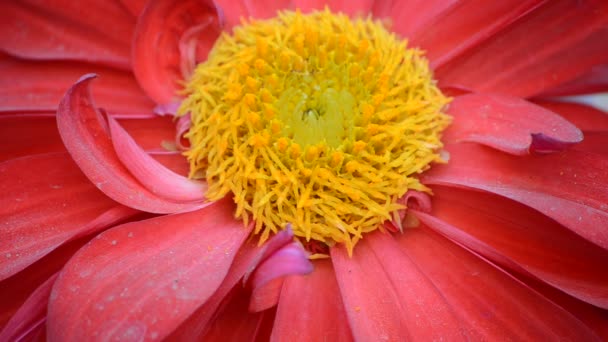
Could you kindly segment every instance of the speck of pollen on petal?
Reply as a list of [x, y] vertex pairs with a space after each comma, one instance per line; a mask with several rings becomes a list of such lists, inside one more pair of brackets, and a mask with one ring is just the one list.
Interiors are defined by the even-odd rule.
[[199, 64], [184, 91], [185, 98], [178, 115], [191, 114], [192, 126], [186, 135], [191, 147], [185, 154], [190, 164], [190, 177], [204, 179], [208, 182], [207, 198], [214, 201], [231, 194], [237, 206], [235, 215], [246, 222], [255, 221], [254, 231], [261, 243], [290, 223], [296, 236], [305, 244], [312, 242], [326, 246], [343, 243], [350, 253], [364, 234], [381, 228], [384, 221], [393, 219], [404, 206], [396, 202], [410, 189], [431, 192], [416, 178], [434, 162], [443, 162], [439, 154], [442, 147], [441, 133], [450, 124], [450, 117], [442, 112], [449, 101], [438, 88], [422, 51], [407, 47], [407, 43], [388, 31], [381, 22], [368, 18], [354, 19], [325, 10], [305, 14], [285, 10], [272, 19], [246, 21], [218, 39], [205, 62]]

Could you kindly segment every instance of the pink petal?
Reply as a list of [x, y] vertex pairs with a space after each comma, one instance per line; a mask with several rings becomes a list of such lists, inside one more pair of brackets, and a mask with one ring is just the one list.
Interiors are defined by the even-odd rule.
[[80, 168], [94, 185], [108, 196], [120, 203], [136, 209], [153, 213], [169, 213], [193, 210], [205, 204], [198, 203], [185, 203], [161, 198], [149, 191], [138, 182], [121, 163], [113, 147], [104, 122], [100, 120], [100, 113], [94, 108], [88, 86], [95, 75], [86, 75], [69, 89], [59, 106], [57, 117], [59, 131], [66, 147]]
[[249, 312], [254, 313], [262, 312], [266, 310], [270, 309], [274, 307], [279, 303], [279, 299], [284, 282], [286, 278], [281, 277], [275, 278], [260, 286], [254, 288], [251, 294], [248, 308]]
[[41, 60], [72, 60], [93, 62], [129, 70], [130, 66], [129, 45], [133, 33], [134, 19], [119, 3], [104, 0], [86, 2], [63, 0], [50, 0], [48, 1], [4, 1], [0, 3], [0, 31], [2, 35], [0, 42], [0, 49], [13, 55], [25, 58]]
[[13, 316], [4, 328], [0, 332], [0, 341], [10, 341], [29, 340], [40, 328], [45, 326], [47, 307], [51, 291], [57, 277], [56, 273], [31, 294], [27, 300]]
[[292, 5], [293, 0], [242, 0], [245, 6], [249, 15], [254, 18], [263, 19], [271, 18], [276, 16], [279, 10], [293, 10]]
[[147, 188], [156, 195], [170, 200], [182, 202], [191, 202], [202, 201], [205, 199], [204, 194], [207, 189], [206, 183], [191, 180], [183, 176], [177, 174], [166, 168], [155, 160], [141, 149], [122, 127], [118, 124], [116, 120], [109, 118], [109, 125], [112, 138], [112, 142], [116, 151], [118, 151], [118, 157], [131, 173]]
[[346, 310], [355, 339], [360, 340], [382, 339], [393, 340], [402, 340], [406, 337], [423, 341], [444, 338], [451, 340], [464, 338], [460, 323], [450, 307], [427, 279], [400, 249], [391, 236], [378, 232], [367, 235], [365, 240], [359, 243], [351, 260], [343, 248], [332, 248], [332, 259]]
[[244, 0], [212, 0], [217, 10], [219, 19], [221, 26], [225, 31], [230, 32], [234, 26], [240, 25], [241, 18], [245, 19], [249, 18], [248, 8], [247, 7]]
[[329, 0], [325, 2], [331, 10], [335, 12], [341, 12], [346, 14], [352, 17], [359, 17], [357, 16], [366, 17], [370, 13], [373, 5], [375, 1], [373, 0]]
[[48, 339], [67, 340], [130, 338], [162, 339], [169, 334], [212, 295], [224, 279], [238, 250], [251, 231], [233, 218], [234, 208], [230, 200], [222, 200], [209, 207], [188, 213], [163, 216], [147, 220], [125, 224], [104, 232], [81, 250], [65, 267], [57, 281], [50, 299], [48, 318]]
[[331, 262], [327, 260], [319, 260], [314, 262], [314, 271], [308, 275], [286, 278], [282, 288], [271, 340], [276, 341], [353, 341], [347, 318], [341, 298], [339, 289]]
[[[59, 153], [19, 158], [0, 164], [0, 192], [4, 195], [0, 197], [0, 237], [0, 279], [5, 279], [22, 270], [66, 242], [102, 229], [134, 215], [136, 211], [122, 206], [106, 197], [93, 186], [80, 171], [66, 153]], [[43, 176], [40, 170], [44, 170]]]
[[552, 152], [566, 148], [583, 140], [583, 135], [577, 127], [552, 112], [521, 99], [507, 96], [478, 94], [470, 94], [456, 97], [450, 105], [448, 113], [455, 118], [445, 136], [444, 141], [466, 141], [479, 143], [516, 155], [525, 155], [531, 152]]
[[494, 193], [514, 200], [529, 206], [552, 218], [586, 239], [608, 250], [608, 187], [608, 160], [598, 155], [574, 150], [543, 156], [516, 157], [496, 152], [481, 146], [470, 144], [455, 144], [447, 147], [451, 155], [450, 162], [446, 165], [437, 165], [422, 176], [422, 181], [429, 186], [433, 184], [477, 189]]
[[608, 114], [592, 107], [576, 103], [562, 102], [543, 100], [536, 100], [535, 103], [552, 111], [558, 114], [574, 124], [580, 129], [586, 132], [593, 131], [608, 131]]
[[494, 35], [534, 8], [540, 5], [544, 1], [538, 0], [512, 0], [504, 1], [481, 2], [475, 1], [460, 1], [456, 4], [447, 8], [441, 13], [430, 20], [411, 37], [411, 45], [420, 47], [425, 50], [433, 68], [436, 68], [463, 52], [473, 48]]
[[597, 336], [572, 315], [489, 263], [481, 259], [425, 228], [407, 230], [405, 234], [399, 235], [397, 239], [402, 249], [428, 278], [457, 315], [465, 328], [466, 333], [471, 340], [509, 340], [532, 341], [561, 340], [597, 340]]
[[10, 58], [0, 58], [0, 72], [3, 76], [0, 80], [0, 111], [56, 111], [58, 104], [69, 87], [85, 73], [95, 72], [100, 75], [100, 79], [93, 92], [98, 104], [113, 113], [144, 114], [149, 114], [154, 105], [144, 94], [131, 74], [101, 66], [85, 64], [80, 62], [38, 62], [24, 61]]
[[374, 3], [372, 10], [375, 17], [390, 19], [390, 29], [404, 38], [412, 38], [420, 30], [449, 9], [457, 6], [460, 1], [454, 0], [412, 0], [408, 1], [396, 0], [379, 0]]
[[149, 2], [138, 20], [133, 41], [132, 57], [133, 61], [134, 73], [139, 83], [145, 91], [156, 103], [165, 104], [176, 101], [180, 87], [179, 82], [189, 75], [181, 75], [182, 57], [179, 52], [180, 40], [189, 28], [204, 24], [205, 28], [198, 31], [195, 41], [207, 47], [211, 47], [221, 31], [219, 24], [217, 11], [211, 1], [188, 0], [176, 2], [169, 0], [154, 0]]
[[527, 207], [501, 197], [481, 192], [433, 186], [434, 196], [433, 216], [424, 213], [416, 212], [416, 216], [426, 225], [449, 238], [468, 247], [495, 262], [501, 264], [503, 258], [508, 259], [509, 264], [514, 263], [519, 268], [579, 299], [600, 307], [608, 308], [608, 274], [601, 271], [608, 262], [608, 251], [601, 248], [585, 240], [543, 215]]
[[11, 159], [30, 155], [66, 151], [57, 131], [55, 118], [52, 116], [48, 117], [44, 116], [8, 115], [2, 115], [0, 118], [0, 162]]
[[[252, 277], [252, 300], [249, 309], [253, 312], [264, 310], [276, 305], [282, 282], [275, 281], [289, 275], [304, 275], [313, 272], [313, 267], [311, 263], [308, 259], [308, 255], [299, 242], [290, 242], [273, 253], [268, 257], [257, 267]], [[269, 290], [268, 285], [271, 285]]]
[[478, 92], [492, 92], [524, 97], [529, 97], [543, 92], [563, 83], [574, 79], [599, 64], [605, 64], [608, 60], [608, 50], [605, 43], [608, 20], [608, 2], [599, 0], [585, 2], [569, 1], [548, 1], [477, 47], [444, 65], [436, 71], [436, 76], [442, 87], [456, 87], [474, 90]]
[[326, 5], [328, 1], [324, 0], [292, 0], [294, 10], [295, 9], [299, 9], [301, 12], [306, 13], [310, 12], [314, 10], [323, 10], [323, 9]]

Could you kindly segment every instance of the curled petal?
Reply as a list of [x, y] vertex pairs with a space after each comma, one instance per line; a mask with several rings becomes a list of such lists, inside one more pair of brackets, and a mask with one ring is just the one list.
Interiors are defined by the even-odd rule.
[[583, 140], [583, 134], [576, 126], [550, 111], [521, 99], [506, 96], [478, 94], [469, 94], [454, 98], [448, 111], [454, 118], [453, 124], [446, 133], [445, 141], [467, 141], [480, 143], [516, 155], [524, 155], [530, 152], [551, 152], [561, 150]]
[[291, 242], [272, 254], [257, 267], [252, 277], [252, 284], [253, 288], [252, 301], [249, 307], [250, 311], [254, 312], [263, 310], [276, 305], [282, 284], [282, 277], [289, 275], [302, 275], [307, 274], [313, 271], [313, 267], [308, 258], [308, 254], [304, 250], [298, 242]]
[[[188, 0], [175, 2], [171, 0], [153, 0], [148, 3], [138, 20], [133, 41], [132, 57], [134, 73], [138, 81], [147, 94], [158, 104], [167, 104], [173, 102], [177, 99], [177, 93], [180, 88], [178, 82], [184, 79], [182, 72], [182, 57], [180, 53], [180, 42], [189, 46], [197, 52], [196, 57], [200, 60], [206, 58], [206, 54], [221, 32], [217, 10], [211, 1], [199, 0]], [[188, 31], [193, 27], [199, 27], [194, 31]], [[188, 32], [188, 37], [181, 39]], [[195, 45], [201, 47], [194, 49]]]
[[187, 203], [169, 200], [159, 197], [148, 190], [137, 181], [124, 166], [116, 154], [105, 123], [93, 105], [89, 89], [90, 82], [96, 75], [86, 75], [70, 88], [59, 105], [57, 116], [58, 128], [62, 139], [69, 152], [80, 168], [93, 184], [110, 198], [129, 207], [152, 213], [172, 213], [193, 210], [205, 205], [200, 203]]
[[190, 202], [203, 201], [206, 190], [206, 183], [198, 181], [194, 181], [177, 174], [166, 168], [142, 150], [121, 126], [117, 122], [115, 119], [109, 118], [109, 124], [112, 137], [112, 142], [119, 158], [131, 173], [145, 186], [153, 193], [159, 196], [170, 200], [184, 202]]

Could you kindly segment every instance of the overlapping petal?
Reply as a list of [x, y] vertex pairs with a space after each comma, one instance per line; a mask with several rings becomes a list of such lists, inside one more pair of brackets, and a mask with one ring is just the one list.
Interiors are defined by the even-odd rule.
[[459, 246], [424, 228], [413, 229], [402, 235], [397, 239], [403, 250], [428, 278], [457, 315], [467, 334], [471, 340], [493, 340], [500, 339], [525, 340], [580, 339], [588, 341], [599, 341], [598, 337], [581, 322], [569, 313], [486, 261], [475, 256]]
[[194, 203], [164, 199], [156, 195], [140, 184], [123, 165], [119, 159], [111, 141], [107, 127], [100, 114], [94, 107], [89, 90], [89, 85], [94, 76], [88, 74], [68, 90], [58, 109], [57, 118], [59, 132], [66, 147], [80, 168], [94, 185], [108, 196], [113, 199], [132, 208], [153, 213], [171, 213], [197, 209], [206, 204], [198, 202]]
[[605, 64], [608, 60], [608, 49], [604, 43], [608, 30], [608, 3], [602, 0], [578, 1], [563, 0], [565, 1], [548, 1], [536, 10], [531, 12], [475, 48], [437, 69], [436, 76], [443, 87], [458, 87], [477, 91], [492, 92], [524, 97], [528, 97], [539, 94], [583, 74], [598, 64]]
[[[205, 59], [208, 52], [220, 33], [220, 25], [218, 13], [212, 1], [208, 0], [190, 0], [175, 2], [171, 0], [154, 0], [148, 2], [137, 23], [132, 47], [133, 71], [138, 81], [149, 97], [159, 104], [167, 104], [178, 100], [177, 96], [180, 89], [179, 82], [190, 77], [182, 73], [182, 63], [190, 63], [181, 59], [186, 58], [193, 59], [197, 62]], [[181, 55], [180, 50], [180, 42], [187, 45], [192, 45], [193, 55]], [[184, 34], [190, 34], [186, 42], [181, 40]]]
[[546, 153], [561, 150], [583, 140], [583, 134], [577, 127], [555, 114], [545, 109], [518, 98], [497, 95], [469, 94], [456, 97], [449, 107], [449, 114], [455, 119], [443, 138], [446, 142], [455, 141], [466, 141], [479, 143], [516, 155], [525, 155], [532, 152]]
[[61, 340], [95, 338], [99, 339], [124, 338], [163, 338], [169, 334], [214, 293], [224, 279], [236, 254], [251, 230], [233, 218], [234, 205], [228, 200], [223, 200], [209, 207], [188, 213], [171, 215], [121, 225], [104, 232], [86, 246], [65, 266], [54, 288], [49, 305], [49, 338]]
[[581, 238], [545, 216], [522, 205], [501, 197], [481, 192], [442, 187], [434, 187], [433, 215], [417, 212], [417, 217], [426, 225], [455, 241], [466, 246], [497, 263], [503, 263], [508, 268], [513, 266], [519, 270], [523, 270], [575, 297], [599, 307], [608, 308], [608, 274], [597, 271], [608, 263], [608, 251], [597, 246]]
[[4, 1], [0, 3], [0, 49], [16, 56], [37, 60], [70, 60], [94, 62], [127, 70], [130, 69], [130, 42], [135, 22], [133, 17], [119, 2], [99, 0], [83, 2], [64, 0], [41, 1], [37, 0], [21, 0], [19, 1]]
[[123, 206], [106, 197], [90, 183], [78, 168], [65, 153], [29, 156], [4, 162], [0, 166], [1, 179], [10, 179], [11, 182], [0, 182], [0, 190], [3, 194], [0, 198], [0, 236], [0, 256], [0, 279], [5, 279], [22, 270], [66, 242], [108, 227], [134, 215], [137, 211]]
[[424, 183], [478, 189], [494, 193], [514, 200], [529, 206], [552, 218], [586, 239], [608, 250], [608, 190], [605, 185], [608, 181], [608, 160], [596, 154], [573, 150], [542, 156], [517, 157], [495, 152], [485, 147], [472, 144], [455, 144], [447, 147], [451, 155], [450, 164], [437, 166], [422, 176]]

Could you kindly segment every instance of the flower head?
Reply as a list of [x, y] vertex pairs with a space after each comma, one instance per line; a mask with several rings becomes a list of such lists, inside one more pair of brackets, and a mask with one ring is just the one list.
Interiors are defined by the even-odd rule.
[[3, 2], [0, 6], [0, 90], [0, 237], [0, 340], [47, 338], [51, 340], [267, 339], [280, 340], [549, 340], [553, 339], [598, 340], [607, 339], [608, 275], [602, 270], [608, 261], [608, 162], [606, 150], [608, 119], [602, 111], [554, 97], [605, 90], [607, 6], [603, 1], [504, 1], [494, 2], [372, 1], [340, 2], [277, 1], [263, 5], [249, 1], [156, 0], [140, 2]]

